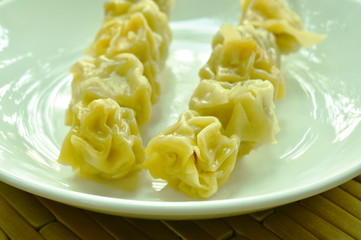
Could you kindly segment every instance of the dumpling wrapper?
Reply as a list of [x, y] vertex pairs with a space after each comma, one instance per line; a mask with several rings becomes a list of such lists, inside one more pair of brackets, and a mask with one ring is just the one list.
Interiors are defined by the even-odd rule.
[[[136, 5], [141, 2], [148, 2], [149, 0], [109, 0], [105, 3], [105, 7], [106, 13], [117, 13], [116, 15], [123, 14], [124, 14], [124, 9], [129, 9], [132, 5]], [[157, 5], [159, 9], [169, 17], [170, 14], [172, 9], [174, 8], [175, 0], [150, 0], [151, 1]]]
[[[238, 31], [241, 38], [245, 40], [250, 39], [255, 40], [259, 47], [264, 50], [278, 68], [280, 68], [281, 60], [281, 55], [280, 55], [274, 34], [271, 33], [262, 28], [257, 28], [252, 25], [248, 24], [244, 24], [231, 28], [235, 28]], [[232, 31], [228, 29], [231, 27], [226, 25], [220, 28], [222, 29], [213, 37], [212, 46], [213, 48], [220, 44], [224, 44], [225, 38], [231, 37], [233, 34], [229, 33]], [[236, 35], [234, 41], [240, 37]], [[229, 37], [227, 34], [231, 34]]]
[[135, 113], [132, 109], [120, 107], [114, 100], [108, 99], [93, 100], [86, 108], [80, 104], [73, 106], [74, 116], [73, 126], [64, 140], [58, 160], [59, 163], [72, 166], [73, 169], [81, 175], [88, 176], [98, 176], [111, 179], [120, 178], [140, 169], [144, 159], [144, 150], [135, 117]]
[[148, 24], [146, 18], [140, 13], [133, 13], [129, 19], [113, 18], [105, 22], [97, 34], [93, 42], [85, 53], [90, 56], [97, 57], [104, 55], [108, 58], [111, 59], [121, 53], [130, 53], [135, 55], [142, 63], [144, 67], [144, 74], [149, 81], [152, 87], [152, 94], [151, 99], [153, 104], [158, 100], [160, 89], [159, 83], [157, 82], [156, 77], [159, 74], [162, 63], [160, 48], [163, 40], [161, 36], [153, 31]]
[[[168, 54], [168, 50], [172, 37], [172, 33], [168, 23], [168, 18], [166, 14], [161, 11], [156, 3], [152, 0], [136, 0], [138, 1], [130, 0], [110, 0], [105, 3], [105, 20], [103, 24], [106, 24], [107, 21], [114, 21], [114, 17], [115, 18], [120, 21], [130, 19], [133, 14], [140, 13], [144, 16], [151, 30], [155, 33], [159, 35], [158, 39], [161, 41], [159, 46], [160, 58], [160, 68], [162, 69]], [[165, 0], [163, 4], [167, 5], [166, 2], [170, 2]]]
[[274, 87], [274, 94], [275, 99], [282, 99], [285, 95], [285, 82], [281, 72], [274, 61], [271, 59], [266, 50], [262, 49], [252, 35], [242, 31], [239, 28], [228, 25], [223, 25], [213, 41], [213, 50], [209, 59], [205, 65], [200, 70], [199, 75], [201, 79], [210, 79], [223, 82], [235, 83], [252, 79], [260, 79], [270, 81]]
[[249, 24], [266, 29], [266, 30], [275, 34], [277, 44], [279, 49], [282, 54], [286, 54], [297, 51], [301, 46], [308, 47], [319, 43], [325, 39], [326, 35], [312, 33], [304, 30], [304, 27], [299, 16], [289, 8], [284, 0], [243, 0], [241, 4], [243, 11], [241, 20], [241, 24]]
[[74, 118], [73, 106], [81, 102], [82, 105], [86, 106], [95, 99], [103, 99], [110, 98], [116, 101], [120, 106], [132, 108], [136, 114], [137, 124], [142, 125], [147, 123], [151, 116], [151, 103], [150, 98], [152, 89], [148, 81], [143, 74], [143, 64], [132, 54], [122, 53], [109, 59], [104, 56], [82, 60], [73, 65], [71, 71], [73, 75], [72, 88], [72, 98], [67, 111], [66, 118], [66, 124], [71, 126]]
[[279, 131], [278, 121], [275, 112], [275, 106], [273, 96], [273, 86], [269, 81], [257, 80], [250, 80], [233, 84], [211, 80], [202, 80], [192, 95], [189, 105], [190, 109], [196, 111], [203, 116], [213, 116], [218, 118], [225, 130], [225, 134], [228, 136], [236, 135], [240, 140], [239, 155], [240, 157], [248, 153], [259, 146], [267, 144], [272, 144], [276, 143], [276, 135]]
[[163, 131], [152, 139], [149, 143], [146, 149], [146, 160], [144, 164], [154, 178], [160, 178], [166, 180], [170, 185], [192, 197], [208, 198], [217, 192], [218, 188], [227, 181], [234, 167], [237, 158], [239, 141], [238, 137], [234, 136], [225, 136], [222, 126], [217, 118], [208, 116], [200, 116], [194, 111], [187, 110], [181, 115], [178, 122]]

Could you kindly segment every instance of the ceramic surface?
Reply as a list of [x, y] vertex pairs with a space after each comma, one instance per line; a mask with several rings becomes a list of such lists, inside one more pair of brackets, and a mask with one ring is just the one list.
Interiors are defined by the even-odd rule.
[[[212, 198], [205, 200], [193, 200], [170, 188], [162, 181], [153, 180], [145, 170], [136, 176], [117, 181], [108, 181], [97, 179], [83, 179], [75, 176], [71, 169], [56, 162], [62, 142], [69, 128], [64, 125], [65, 110], [70, 99], [70, 88], [71, 76], [68, 71], [72, 64], [83, 57], [83, 50], [89, 45], [99, 28], [103, 17], [103, 1], [71, 0], [56, 1], [42, 0], [1, 0], [0, 8], [0, 180], [35, 194], [79, 207], [112, 214], [148, 218], [186, 219], [219, 217], [251, 212], [280, 205], [316, 194], [336, 186], [361, 173], [361, 67], [361, 50], [360, 46], [361, 32], [358, 25], [361, 21], [361, 1], [349, 0], [317, 0], [289, 1], [290, 6], [300, 15], [308, 30], [328, 34], [327, 40], [314, 47], [303, 49], [299, 52], [283, 58], [282, 68], [287, 84], [287, 98], [276, 103], [281, 131], [278, 136], [278, 144], [260, 148], [239, 161], [229, 181]], [[236, 24], [240, 16], [240, 9], [238, 0], [178, 0], [171, 19], [174, 37], [166, 67], [160, 78], [162, 89], [160, 101], [153, 107], [153, 119], [142, 131], [145, 143], [158, 132], [176, 121], [180, 113], [186, 109], [190, 97], [199, 80], [197, 73], [210, 54], [212, 36], [223, 23]]]

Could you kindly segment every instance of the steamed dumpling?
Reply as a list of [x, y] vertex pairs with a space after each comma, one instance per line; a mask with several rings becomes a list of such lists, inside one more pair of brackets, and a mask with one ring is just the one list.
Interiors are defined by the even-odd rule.
[[220, 82], [212, 80], [203, 80], [199, 84], [194, 93], [189, 104], [190, 109], [197, 111], [200, 115], [217, 117], [220, 121], [225, 129], [225, 134], [228, 136], [236, 135], [240, 140], [240, 155], [245, 155], [258, 146], [266, 144], [272, 144], [276, 142], [275, 136], [279, 130], [278, 123], [274, 109], [275, 107], [273, 97], [273, 86], [269, 81], [255, 80], [250, 80], [234, 84], [224, 82]]
[[220, 31], [216, 36], [213, 42], [213, 51], [208, 61], [201, 69], [199, 73], [201, 79], [212, 79], [217, 81], [234, 83], [251, 79], [257, 79], [268, 80], [273, 84], [274, 88], [275, 99], [282, 99], [285, 95], [285, 86], [284, 79], [279, 69], [276, 64], [267, 53], [267, 51], [261, 48], [253, 36], [253, 35], [241, 30], [242, 28], [233, 27], [229, 25], [223, 25]]
[[170, 13], [174, 6], [175, 2], [175, 0], [108, 0], [106, 4], [105, 5], [105, 10], [107, 15], [109, 14], [114, 15], [125, 14], [132, 5], [137, 5], [138, 3], [145, 2], [150, 2], [150, 1], [156, 4], [160, 10], [168, 16], [170, 15]]
[[142, 63], [144, 67], [144, 74], [149, 81], [152, 87], [152, 102], [156, 102], [158, 98], [160, 89], [159, 88], [159, 84], [155, 79], [160, 70], [161, 63], [162, 61], [160, 51], [160, 47], [163, 41], [161, 36], [153, 32], [149, 26], [146, 19], [142, 13], [133, 13], [129, 19], [113, 18], [108, 21], [107, 20], [98, 33], [95, 39], [88, 49], [87, 54], [94, 57], [100, 57], [102, 54], [111, 59], [121, 53], [130, 53], [135, 55]]
[[[281, 56], [279, 52], [278, 48], [274, 34], [271, 33], [262, 28], [257, 28], [249, 24], [245, 24], [234, 27], [239, 33], [242, 39], [251, 39], [255, 40], [260, 48], [264, 50], [278, 68], [280, 68]], [[216, 34], [213, 39], [212, 44], [213, 49], [219, 44], [223, 44], [226, 38], [225, 34], [227, 34], [227, 30], [223, 29]], [[230, 28], [227, 26], [223, 28]]]
[[321, 35], [305, 31], [299, 16], [288, 7], [284, 0], [243, 0], [241, 3], [243, 9], [243, 13], [241, 21], [241, 24], [249, 24], [266, 29], [266, 30], [275, 34], [277, 44], [282, 54], [285, 54], [297, 51], [302, 46], [308, 47], [320, 43], [325, 37], [325, 35]]
[[109, 21], [115, 21], [114, 19], [115, 17], [119, 21], [125, 20], [131, 18], [132, 15], [136, 13], [141, 13], [145, 18], [150, 28], [157, 35], [161, 42], [159, 47], [160, 57], [160, 67], [162, 68], [168, 54], [168, 50], [169, 46], [172, 36], [171, 30], [168, 23], [168, 18], [166, 14], [161, 11], [156, 3], [152, 0], [140, 0], [136, 1], [122, 0], [109, 0], [105, 5], [105, 16], [106, 16], [104, 24]]
[[194, 111], [187, 110], [181, 115], [178, 122], [163, 131], [152, 139], [149, 143], [146, 149], [146, 160], [144, 164], [154, 178], [160, 178], [168, 181], [170, 185], [190, 196], [196, 197], [207, 198], [211, 196], [217, 191], [219, 186], [226, 182], [234, 167], [237, 157], [239, 141], [238, 137], [234, 136], [229, 137], [225, 135], [221, 124], [217, 118], [208, 116], [200, 116]]
[[139, 125], [143, 125], [149, 121], [151, 114], [151, 103], [150, 98], [152, 89], [147, 79], [143, 75], [143, 66], [139, 60], [132, 54], [123, 53], [113, 57], [113, 59], [109, 59], [105, 56], [101, 56], [97, 58], [91, 58], [77, 62], [70, 70], [73, 74], [72, 91], [72, 98], [68, 108], [66, 119], [66, 124], [71, 125], [74, 118], [73, 106], [80, 102], [85, 106], [95, 99], [103, 99], [110, 98], [116, 101], [120, 106], [132, 108], [136, 114], [135, 116]]
[[74, 170], [79, 172], [79, 174], [89, 176], [99, 176], [107, 178], [120, 178], [134, 171], [139, 170], [144, 159], [144, 150], [135, 117], [135, 113], [132, 109], [120, 107], [114, 100], [108, 99], [93, 100], [89, 105], [85, 107], [80, 104], [73, 106], [74, 116], [73, 125], [63, 143], [58, 161], [62, 164], [72, 166]]

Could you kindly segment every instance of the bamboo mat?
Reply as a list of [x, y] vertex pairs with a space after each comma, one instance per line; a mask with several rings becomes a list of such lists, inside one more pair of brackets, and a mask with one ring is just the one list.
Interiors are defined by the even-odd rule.
[[226, 218], [207, 220], [185, 221], [170, 221], [137, 219], [113, 216], [87, 211], [42, 198], [14, 188], [0, 181], [0, 240], [7, 239], [19, 240], [24, 239], [36, 240], [41, 239], [58, 240], [87, 239], [103, 240], [112, 239], [147, 239], [162, 240], [183, 239], [250, 240], [303, 239], [330, 239], [334, 240], [353, 239], [361, 239], [361, 175], [354, 179], [331, 190], [315, 196], [270, 210], [256, 213]]

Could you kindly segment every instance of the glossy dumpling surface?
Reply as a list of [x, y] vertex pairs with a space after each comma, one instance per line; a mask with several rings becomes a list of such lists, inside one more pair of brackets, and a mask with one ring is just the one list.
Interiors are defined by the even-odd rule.
[[73, 169], [81, 175], [88, 176], [99, 176], [107, 178], [118, 178], [123, 177], [134, 171], [139, 170], [144, 159], [144, 150], [135, 117], [135, 113], [132, 109], [120, 107], [114, 100], [108, 99], [93, 100], [89, 105], [85, 107], [80, 104], [73, 106], [74, 116], [73, 126], [66, 137], [63, 143], [58, 161], [62, 164], [72, 166]]
[[243, 10], [241, 25], [246, 23], [263, 28], [270, 32], [274, 33], [276, 37], [276, 41], [281, 53], [285, 54], [297, 51], [302, 46], [308, 47], [320, 43], [325, 37], [325, 35], [316, 34], [304, 30], [304, 27], [299, 16], [289, 8], [284, 0], [243, 0], [241, 3]]
[[73, 75], [72, 90], [72, 98], [68, 108], [66, 119], [66, 124], [71, 125], [74, 118], [73, 106], [80, 102], [85, 106], [95, 99], [103, 99], [110, 98], [116, 101], [120, 106], [132, 108], [136, 114], [137, 124], [142, 125], [149, 121], [151, 114], [151, 103], [150, 98], [152, 89], [146, 77], [143, 76], [143, 64], [132, 54], [123, 53], [113, 57], [113, 59], [109, 59], [105, 56], [101, 56], [97, 58], [89, 58], [78, 62], [70, 69]]
[[282, 99], [285, 95], [285, 86], [284, 79], [279, 69], [276, 64], [268, 54], [266, 50], [262, 49], [255, 39], [252, 34], [248, 33], [241, 28], [228, 25], [223, 25], [220, 30], [216, 35], [213, 41], [213, 50], [209, 59], [205, 65], [201, 69], [199, 73], [201, 79], [210, 79], [218, 81], [234, 83], [254, 79], [269, 80], [274, 86], [275, 99]]
[[[157, 4], [152, 0], [140, 0], [136, 1], [122, 0], [109, 0], [105, 5], [105, 20], [103, 24], [107, 25], [107, 22], [116, 21], [123, 21], [131, 18], [135, 14], [139, 14], [139, 13], [143, 15], [149, 27], [154, 33], [156, 38], [160, 40], [159, 51], [160, 59], [159, 61], [161, 69], [168, 54], [168, 50], [170, 42], [172, 37], [172, 33], [168, 23], [168, 18], [166, 14], [160, 10]], [[170, 1], [164, 1], [164, 5], [168, 6], [166, 2]]]
[[266, 144], [272, 144], [276, 142], [275, 136], [279, 131], [278, 123], [274, 109], [275, 109], [273, 94], [273, 86], [269, 81], [257, 80], [250, 80], [234, 84], [219, 82], [212, 80], [203, 80], [199, 84], [192, 97], [189, 105], [191, 109], [196, 111], [200, 114], [206, 116], [214, 116], [218, 118], [224, 127], [227, 136], [235, 135], [239, 137], [240, 141], [240, 156], [248, 153], [256, 147]]
[[[259, 47], [266, 51], [267, 54], [276, 65], [279, 69], [280, 66], [281, 58], [275, 38], [273, 34], [262, 28], [257, 28], [252, 25], [248, 24], [244, 24], [234, 27], [238, 31], [242, 39], [246, 40], [247, 39], [251, 39], [255, 40]], [[226, 37], [227, 31], [221, 28], [221, 30], [214, 37], [212, 43], [213, 48], [219, 44], [223, 44]]]
[[140, 60], [144, 67], [144, 74], [149, 81], [152, 87], [152, 102], [156, 102], [158, 98], [160, 89], [159, 88], [159, 84], [156, 80], [156, 75], [159, 73], [162, 60], [160, 56], [160, 47], [162, 43], [162, 39], [159, 34], [155, 34], [149, 26], [146, 19], [142, 13], [136, 13], [131, 15], [129, 19], [113, 18], [105, 22], [104, 24], [98, 33], [95, 39], [88, 49], [86, 53], [91, 56], [96, 57], [103, 55], [110, 59], [121, 53], [130, 53], [135, 55]]
[[161, 178], [167, 181], [170, 185], [192, 197], [208, 198], [214, 194], [222, 184], [226, 181], [233, 170], [237, 158], [239, 141], [238, 137], [234, 136], [229, 137], [225, 135], [221, 124], [217, 118], [209, 116], [200, 116], [194, 111], [187, 110], [181, 116], [178, 122], [163, 131], [152, 139], [149, 143], [146, 149], [146, 161], [144, 165], [150, 172], [154, 178]]

